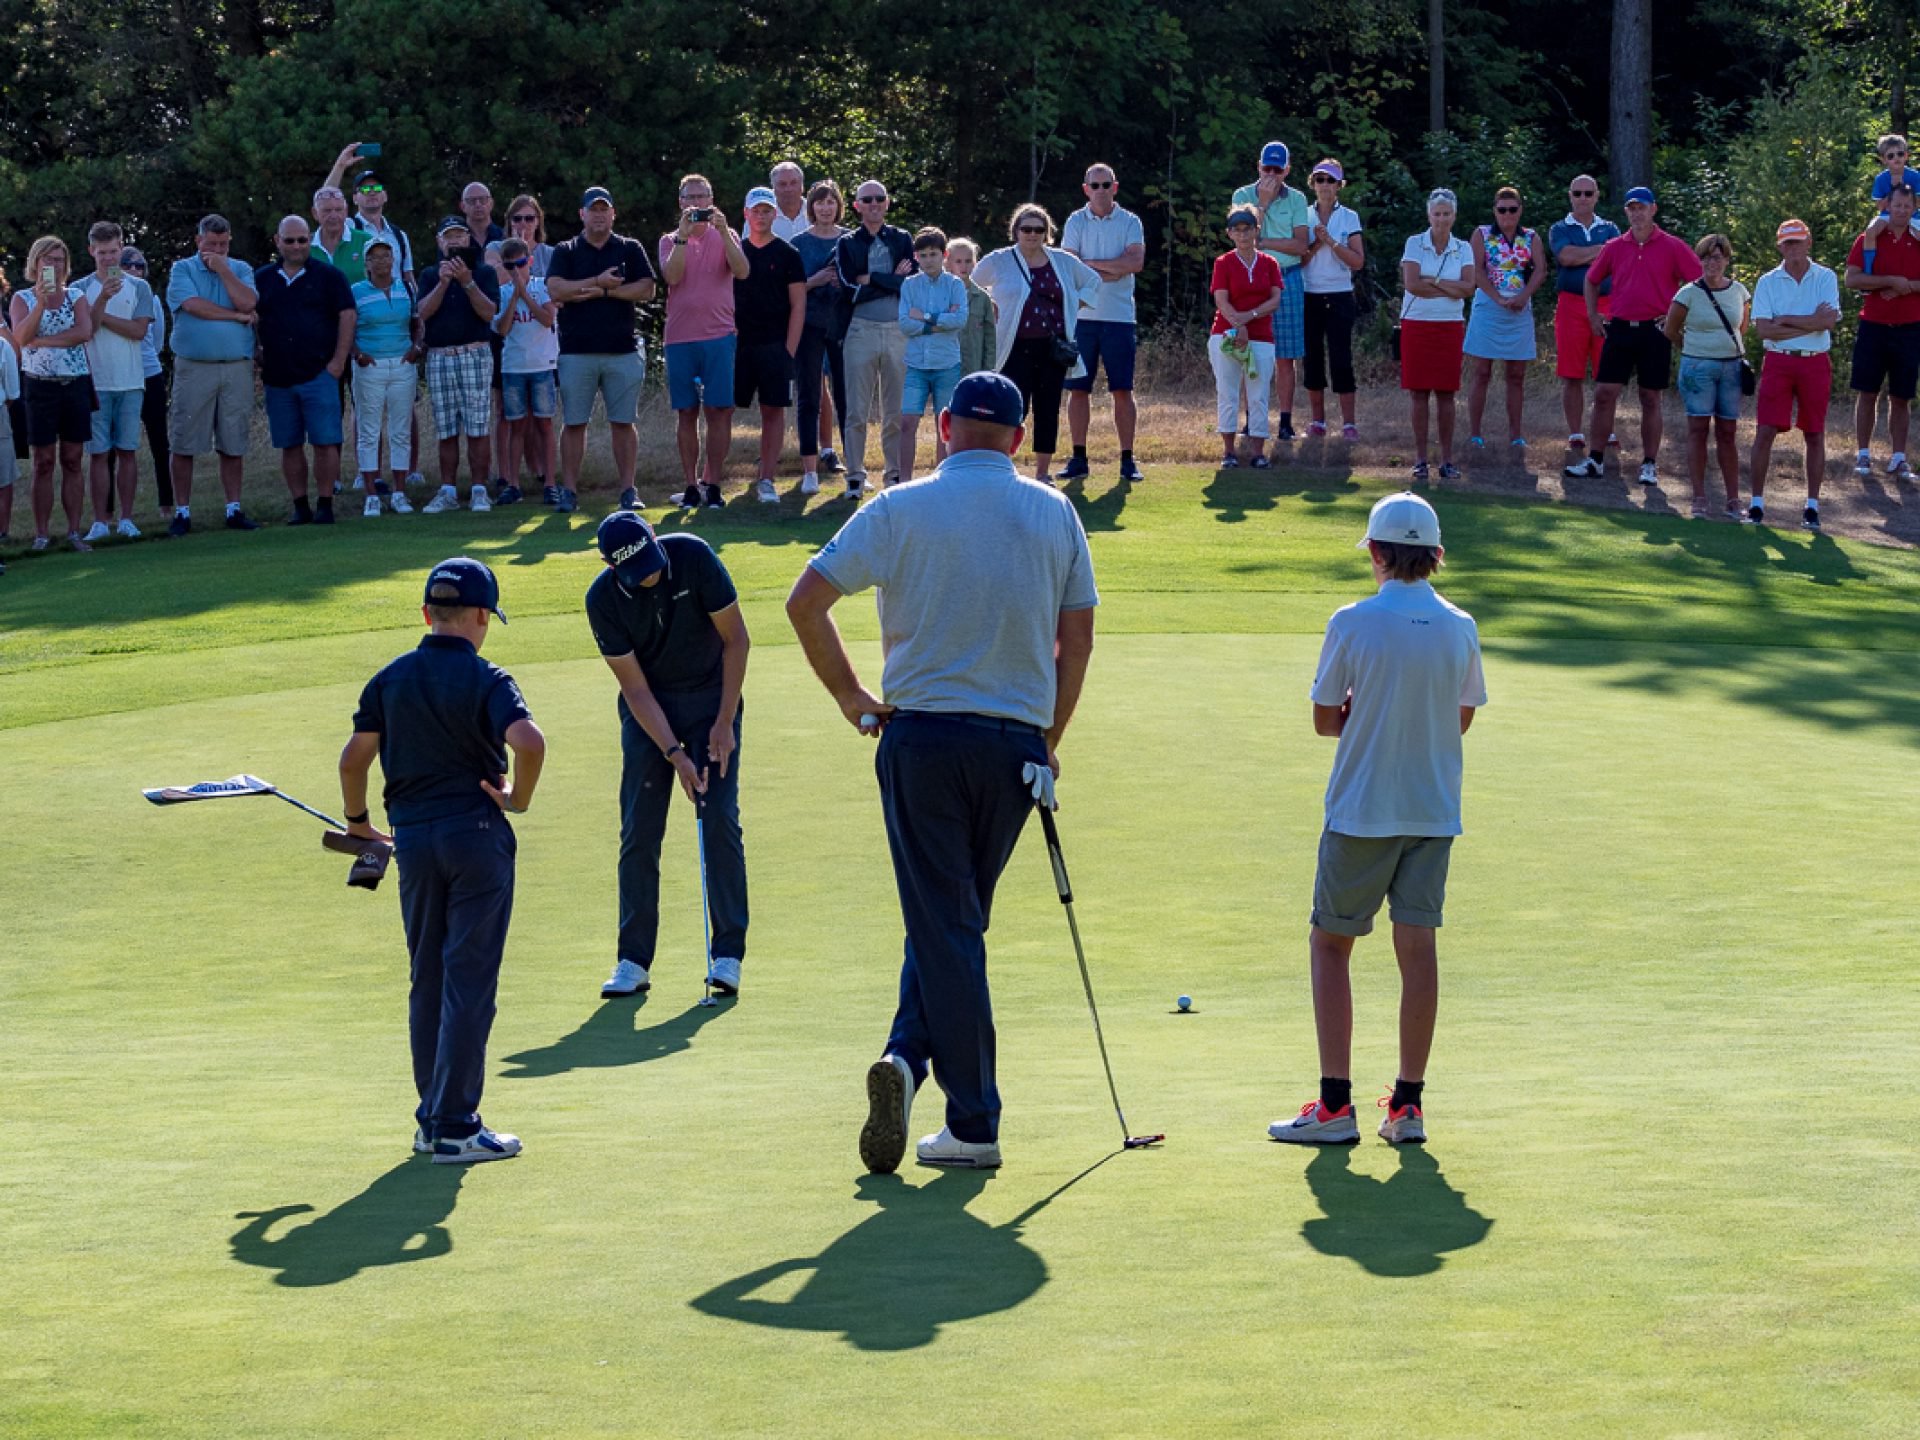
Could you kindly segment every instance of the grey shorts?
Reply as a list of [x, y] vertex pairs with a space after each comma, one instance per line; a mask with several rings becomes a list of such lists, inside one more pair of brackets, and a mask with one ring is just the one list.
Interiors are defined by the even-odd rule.
[[1384, 899], [1389, 905], [1389, 917], [1394, 923], [1438, 928], [1441, 924], [1452, 837], [1357, 837], [1326, 830], [1321, 837], [1313, 895], [1312, 926], [1334, 934], [1359, 937], [1373, 931], [1373, 918]]
[[181, 358], [176, 360], [169, 415], [169, 442], [172, 453], [195, 456], [214, 450], [227, 456], [243, 456], [248, 452], [254, 392], [254, 372], [251, 360], [208, 362]]
[[630, 350], [612, 354], [561, 354], [556, 365], [563, 425], [577, 427], [589, 424], [596, 394], [604, 398], [609, 424], [635, 424], [638, 400], [644, 376], [644, 365], [637, 351]]

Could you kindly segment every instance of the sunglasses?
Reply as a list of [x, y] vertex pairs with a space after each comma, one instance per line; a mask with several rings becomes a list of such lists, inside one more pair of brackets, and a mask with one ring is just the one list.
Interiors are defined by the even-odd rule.
[[1019, 226], [1016, 233], [1023, 235], [1044, 235], [1047, 233], [1045, 227], [1035, 226]]
[[1114, 188], [1116, 182], [1110, 181], [1087, 181], [1085, 183], [1088, 189], [1097, 190], [1106, 190]]
[[504, 262], [507, 269], [513, 270], [527, 267], [531, 262], [526, 258], [523, 258]]
[[384, 186], [380, 184], [363, 184], [357, 188], [357, 193], [364, 194], [369, 194], [384, 193]]
[[1569, 191], [1570, 197], [1579, 198], [1593, 197], [1597, 195], [1597, 190], [1591, 189], [1575, 189]]
[[1495, 213], [1500, 214], [1516, 214], [1520, 212], [1521, 207], [1517, 205], [1500, 205], [1495, 207]]
[[1261, 174], [1270, 174], [1279, 175], [1285, 173], [1286, 167], [1263, 165], [1259, 167]]
[[121, 268], [128, 270], [135, 270], [144, 271], [148, 269], [148, 264], [144, 261], [122, 261]]
[[1311, 183], [1315, 185], [1340, 185], [1340, 181], [1334, 177], [1324, 174], [1318, 174], [1311, 177]]
[[881, 195], [857, 196], [855, 203], [862, 204], [874, 204], [885, 203], [888, 197]]
[[515, 224], [526, 223], [536, 223], [539, 217], [529, 213], [510, 216], [510, 222]]
[[279, 242], [284, 245], [297, 246], [306, 246], [310, 244], [310, 238], [306, 237], [280, 237]]

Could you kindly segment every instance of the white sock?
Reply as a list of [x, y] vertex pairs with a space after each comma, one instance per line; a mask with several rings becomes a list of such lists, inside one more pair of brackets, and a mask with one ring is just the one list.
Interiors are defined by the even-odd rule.
[[227, 502], [225, 509], [225, 514], [229, 519], [241, 511], [241, 504], [238, 502]]

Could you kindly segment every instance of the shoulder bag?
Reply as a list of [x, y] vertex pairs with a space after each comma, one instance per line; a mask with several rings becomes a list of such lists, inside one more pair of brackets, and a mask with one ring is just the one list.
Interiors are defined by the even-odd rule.
[[[1737, 345], [1741, 345], [1740, 338], [1711, 291], [1700, 281], [1694, 281], [1695, 285], [1707, 296], [1710, 304], [1729, 336]], [[1757, 389], [1757, 377], [1744, 353], [1740, 357], [1740, 388], [1743, 396], [1753, 396]]]
[[[1063, 333], [1051, 337], [1051, 359], [1065, 371], [1071, 371], [1081, 360], [1078, 343]], [[1032, 291], [1032, 273], [1015, 248], [1011, 253], [1014, 260], [1019, 266], [1028, 285], [1029, 295]], [[1064, 284], [1060, 282], [1056, 272], [1056, 283], [1060, 283], [1064, 302]], [[1014, 322], [1017, 327], [1018, 319], [1016, 315]], [[1064, 321], [1064, 307], [1063, 303], [1063, 325]]]

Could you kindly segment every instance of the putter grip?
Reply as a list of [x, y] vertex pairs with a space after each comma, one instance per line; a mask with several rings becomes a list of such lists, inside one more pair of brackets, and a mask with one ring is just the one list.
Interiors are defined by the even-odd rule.
[[1056, 826], [1051, 811], [1042, 803], [1035, 802], [1040, 815], [1050, 863], [1054, 876], [1059, 897], [1063, 905], [1071, 905], [1073, 897]]

